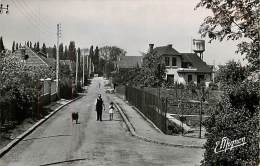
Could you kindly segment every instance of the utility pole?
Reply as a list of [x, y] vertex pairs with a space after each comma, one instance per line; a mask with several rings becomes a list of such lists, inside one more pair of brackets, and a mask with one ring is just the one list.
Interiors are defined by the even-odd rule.
[[78, 62], [78, 52], [76, 49], [75, 53], [76, 51], [76, 79], [75, 77], [76, 89], [78, 85], [78, 65], [79, 67]]
[[6, 5], [6, 7], [3, 7], [3, 4], [0, 4], [0, 14], [1, 14], [5, 11], [6, 14], [10, 13], [9, 12], [9, 5]]
[[59, 75], [60, 71], [58, 70], [60, 70], [59, 61], [60, 60], [59, 53], [59, 40], [61, 36], [61, 24], [59, 24], [61, 23], [57, 24], [57, 51], [56, 55], [57, 53], [56, 58], [56, 87], [57, 97], [60, 98], [60, 94], [59, 83]]
[[82, 67], [83, 71], [83, 76], [82, 79], [83, 77], [82, 83], [83, 85], [82, 86], [84, 87], [85, 73], [85, 51], [84, 49], [83, 58], [83, 69]]

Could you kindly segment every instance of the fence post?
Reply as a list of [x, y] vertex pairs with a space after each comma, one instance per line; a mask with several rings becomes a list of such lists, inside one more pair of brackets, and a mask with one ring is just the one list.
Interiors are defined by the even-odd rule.
[[167, 116], [168, 102], [168, 97], [166, 97], [165, 102], [165, 133], [167, 134], [168, 133], [167, 128]]

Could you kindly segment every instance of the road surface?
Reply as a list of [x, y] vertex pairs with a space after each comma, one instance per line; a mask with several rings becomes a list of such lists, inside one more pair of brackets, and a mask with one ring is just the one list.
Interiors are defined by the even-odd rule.
[[[126, 127], [119, 113], [116, 110], [114, 120], [109, 122], [109, 116], [107, 112], [103, 112], [103, 122], [96, 121], [95, 102], [97, 95], [101, 92], [107, 109], [110, 101], [109, 96], [104, 93], [104, 82], [103, 78], [94, 78], [85, 96], [65, 107], [53, 116], [18, 144], [0, 159], [0, 166], [45, 166], [49, 165], [66, 166], [118, 166], [175, 166], [184, 166], [199, 165], [203, 151], [202, 149], [196, 149], [169, 147], [163, 145], [159, 145], [143, 141], [131, 136]], [[72, 124], [71, 119], [71, 114], [74, 110], [79, 112], [79, 124]], [[101, 82], [101, 88], [98, 87]]]

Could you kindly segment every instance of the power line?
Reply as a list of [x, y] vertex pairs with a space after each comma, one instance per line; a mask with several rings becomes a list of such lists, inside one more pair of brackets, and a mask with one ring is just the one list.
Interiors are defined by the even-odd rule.
[[[20, 6], [13, 0], [11, 0], [15, 6], [19, 9], [19, 11], [26, 19], [30, 24], [31, 25], [36, 28], [36, 31], [37, 29], [39, 33], [43, 33], [45, 34], [44, 37], [47, 38], [51, 39], [52, 41], [54, 38], [54, 34], [47, 31], [43, 29], [41, 29], [42, 27], [38, 24], [37, 23], [37, 19], [36, 21], [34, 17], [34, 19], [28, 15], [26, 13], [25, 9], [21, 6]], [[30, 26], [28, 27], [32, 28]], [[34, 28], [33, 30], [35, 30]]]
[[[32, 16], [36, 16], [38, 15], [37, 14], [33, 8], [30, 4], [26, 3], [27, 2], [23, 0], [19, 1], [26, 7], [27, 7], [27, 8], [32, 14]], [[39, 22], [41, 22], [45, 27], [49, 29], [53, 29], [53, 32], [55, 32], [55, 31], [54, 27], [52, 27], [47, 23], [46, 19], [43, 19], [39, 16], [41, 15], [39, 13], [38, 17], [42, 19], [41, 20], [39, 18]]]
[[[44, 31], [42, 32], [48, 34], [46, 33], [50, 33], [52, 35], [54, 35], [54, 32], [49, 31], [49, 27], [48, 29], [43, 29], [43, 28], [40, 23], [39, 19], [39, 16], [37, 19], [36, 15], [32, 15], [26, 11], [29, 11], [26, 9], [29, 9], [20, 2], [22, 1], [18, 1], [18, 2], [20, 5], [19, 4], [20, 9], [24, 11], [25, 15], [27, 15], [27, 17], [28, 17], [35, 22], [39, 22], [39, 24], [36, 25], [38, 26], [40, 31]], [[33, 17], [34, 16], [36, 17]]]

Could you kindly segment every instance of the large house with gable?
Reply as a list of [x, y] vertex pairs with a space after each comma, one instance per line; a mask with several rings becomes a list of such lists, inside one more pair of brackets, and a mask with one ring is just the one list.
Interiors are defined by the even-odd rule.
[[212, 68], [208, 65], [195, 53], [181, 53], [174, 49], [171, 44], [165, 46], [155, 47], [154, 49], [154, 44], [149, 44], [149, 52], [157, 55], [162, 57], [162, 62], [165, 64], [166, 68], [166, 77], [167, 81], [172, 81], [176, 83], [182, 84], [186, 84], [190, 82], [194, 82], [196, 84], [204, 83], [208, 84], [212, 79], [212, 72], [213, 74]]

